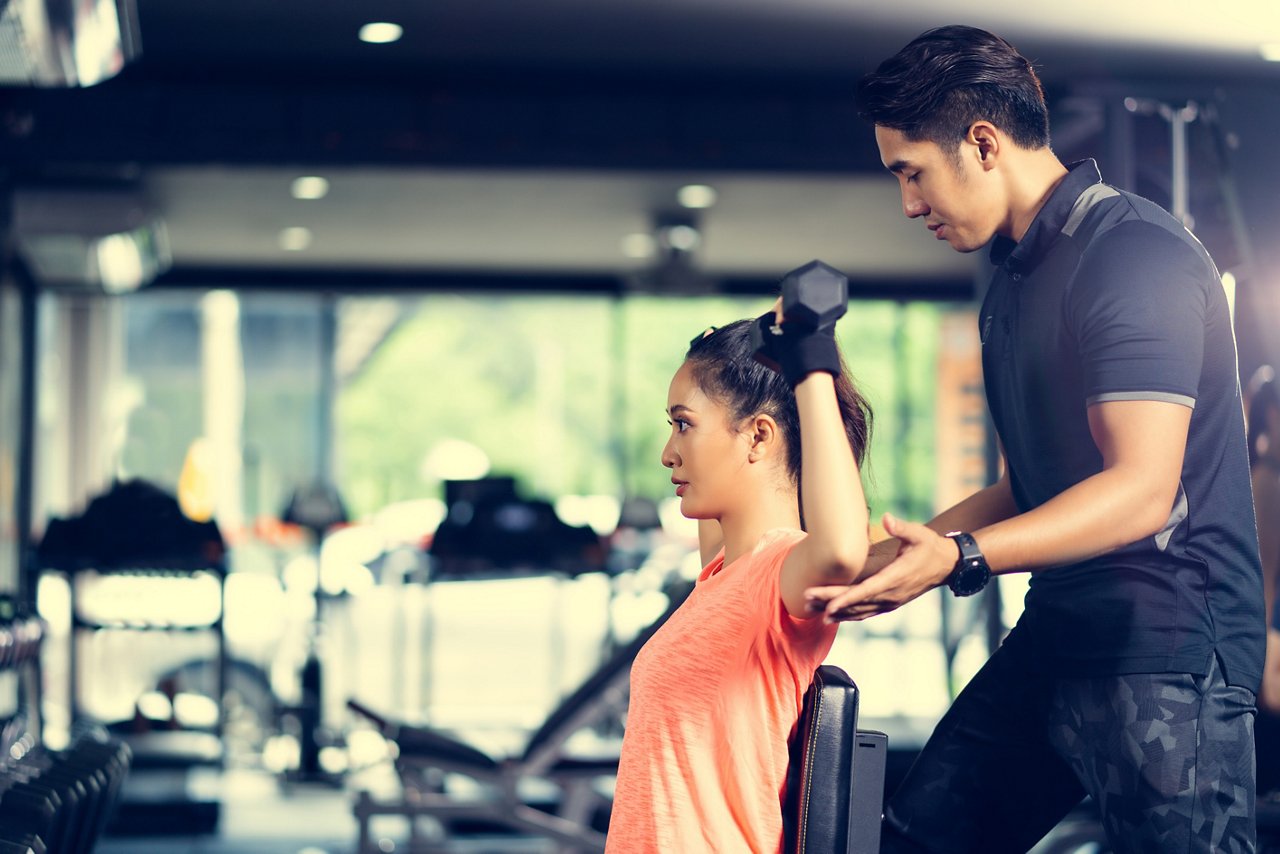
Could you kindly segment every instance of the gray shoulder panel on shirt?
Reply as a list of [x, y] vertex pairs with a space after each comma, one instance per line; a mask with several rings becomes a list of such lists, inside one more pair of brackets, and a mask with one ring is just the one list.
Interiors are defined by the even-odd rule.
[[1097, 203], [1105, 199], [1118, 196], [1119, 192], [1114, 188], [1104, 183], [1098, 183], [1092, 185], [1083, 191], [1077, 199], [1070, 212], [1067, 220], [1060, 233], [1072, 237], [1088, 213]]
[[1147, 391], [1132, 391], [1128, 392], [1111, 392], [1091, 396], [1086, 399], [1086, 405], [1112, 401], [1154, 401], [1178, 404], [1194, 409], [1196, 402], [1195, 398], [1185, 395], [1167, 392]]

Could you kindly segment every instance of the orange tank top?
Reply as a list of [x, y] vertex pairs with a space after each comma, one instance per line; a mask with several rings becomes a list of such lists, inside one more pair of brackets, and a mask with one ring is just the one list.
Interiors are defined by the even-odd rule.
[[607, 854], [676, 854], [680, 852], [780, 852], [782, 841], [782, 799], [788, 765], [788, 739], [799, 716], [803, 695], [834, 641], [837, 626], [790, 617], [780, 597], [780, 571], [783, 560], [804, 533], [780, 529], [767, 533], [751, 552], [724, 566], [723, 551], [704, 568], [687, 600], [642, 649], [632, 667], [630, 703], [606, 848]]

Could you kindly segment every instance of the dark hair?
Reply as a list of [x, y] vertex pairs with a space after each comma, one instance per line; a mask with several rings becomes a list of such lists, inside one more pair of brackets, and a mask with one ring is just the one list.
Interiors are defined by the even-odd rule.
[[972, 27], [956, 25], [933, 29], [923, 33], [859, 82], [854, 99], [860, 116], [874, 124], [902, 132], [911, 141], [929, 140], [948, 152], [955, 151], [975, 121], [991, 121], [1023, 148], [1037, 149], [1049, 146], [1049, 119], [1041, 84], [1032, 66], [1012, 45], [994, 34]]
[[[755, 321], [739, 320], [692, 341], [686, 356], [696, 383], [707, 396], [728, 407], [734, 422], [762, 413], [771, 416], [779, 426], [787, 448], [787, 469], [794, 482], [799, 483], [801, 463], [800, 424], [794, 391], [783, 377], [754, 360], [750, 331]], [[857, 462], [862, 465], [871, 430], [872, 414], [870, 406], [856, 389], [841, 356], [841, 375], [834, 381], [837, 401], [847, 436]]]
[[1249, 463], [1251, 468], [1256, 465], [1261, 455], [1261, 441], [1268, 431], [1268, 410], [1272, 408], [1280, 409], [1280, 395], [1272, 369], [1268, 366], [1263, 366], [1256, 371], [1249, 384], [1247, 422]]

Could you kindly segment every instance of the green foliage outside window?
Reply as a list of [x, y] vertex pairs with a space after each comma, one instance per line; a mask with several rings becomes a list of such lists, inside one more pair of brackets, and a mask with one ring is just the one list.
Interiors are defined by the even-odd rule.
[[[352, 512], [363, 515], [395, 501], [440, 495], [440, 481], [425, 463], [432, 449], [447, 440], [463, 440], [481, 448], [490, 458], [493, 473], [514, 475], [524, 495], [545, 497], [589, 493], [667, 497], [670, 477], [658, 459], [668, 431], [664, 413], [667, 386], [691, 338], [704, 328], [762, 312], [768, 300], [731, 297], [633, 297], [430, 295], [403, 302], [402, 319], [339, 390], [335, 414], [340, 485]], [[854, 302], [838, 330], [847, 359], [876, 412], [867, 480], [873, 514], [889, 509], [912, 518], [926, 518], [933, 510], [933, 431], [937, 329], [942, 308], [931, 303]]]

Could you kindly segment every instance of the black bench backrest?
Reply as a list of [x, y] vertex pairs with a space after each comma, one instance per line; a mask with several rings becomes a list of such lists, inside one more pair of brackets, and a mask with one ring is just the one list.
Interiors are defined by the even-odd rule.
[[857, 731], [858, 688], [842, 668], [822, 664], [805, 696], [801, 715], [790, 741], [790, 762], [784, 808], [784, 851], [788, 854], [852, 852], [874, 854], [879, 844], [879, 822], [883, 797], [883, 775], [887, 742], [882, 733]]

